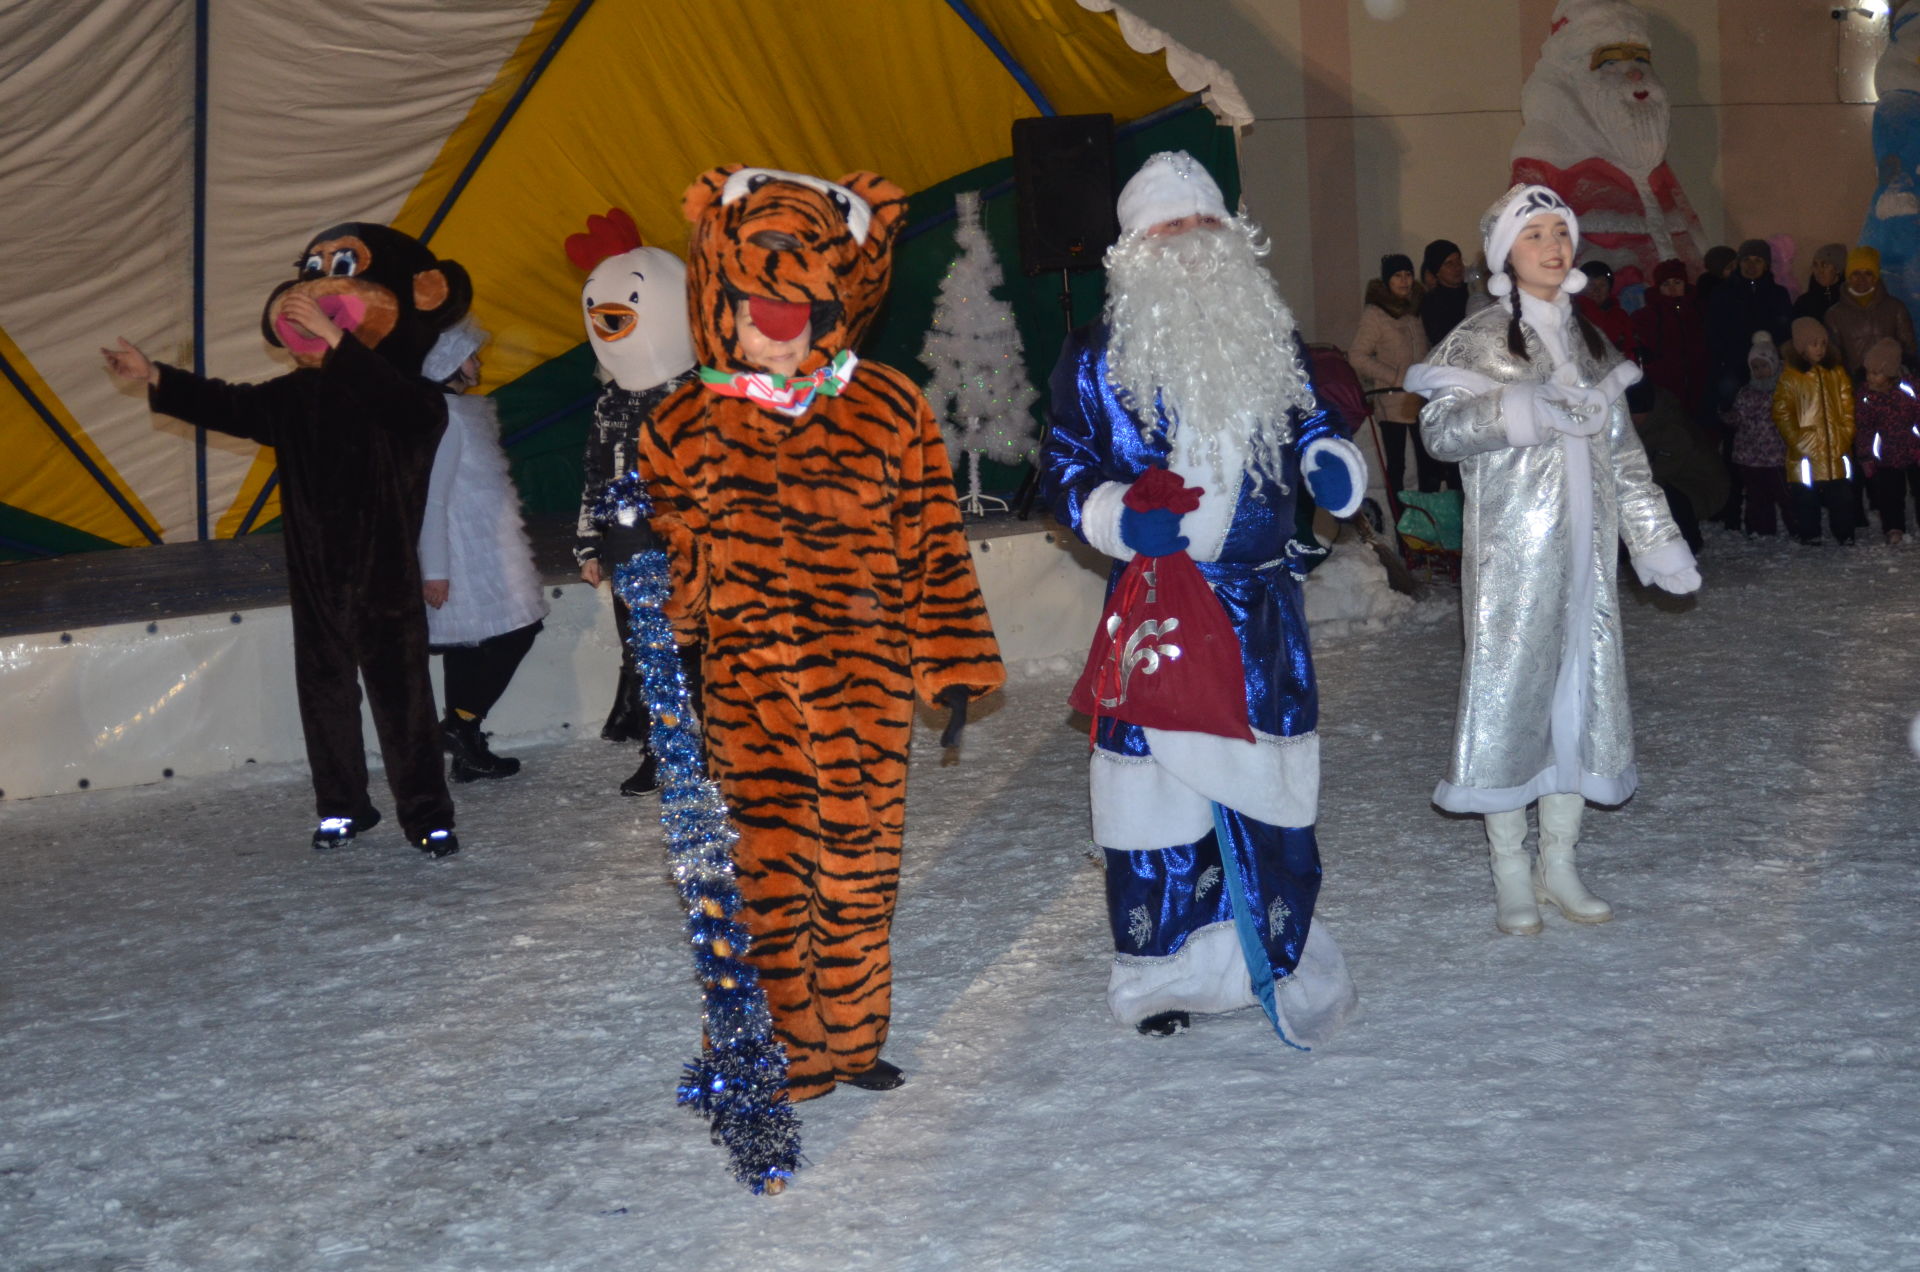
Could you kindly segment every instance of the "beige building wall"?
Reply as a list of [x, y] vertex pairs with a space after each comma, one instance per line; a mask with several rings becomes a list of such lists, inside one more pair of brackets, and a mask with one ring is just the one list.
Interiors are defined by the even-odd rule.
[[[1556, 0], [1407, 0], [1395, 19], [1372, 18], [1365, 0], [1124, 0], [1129, 8], [1233, 72], [1257, 118], [1241, 139], [1242, 182], [1247, 211], [1273, 236], [1272, 269], [1310, 338], [1346, 344], [1358, 319], [1364, 288], [1386, 251], [1418, 255], [1433, 237], [1451, 238], [1474, 255], [1479, 214], [1507, 185], [1511, 146], [1521, 127], [1520, 90], [1546, 36]], [[1839, 104], [1834, 67], [1838, 40], [1828, 4], [1809, 0], [1640, 0], [1650, 19], [1655, 63], [1674, 107], [1668, 157], [1713, 242], [1791, 233], [1799, 244], [1799, 275], [1817, 245], [1856, 236], [1874, 185], [1869, 106]]]

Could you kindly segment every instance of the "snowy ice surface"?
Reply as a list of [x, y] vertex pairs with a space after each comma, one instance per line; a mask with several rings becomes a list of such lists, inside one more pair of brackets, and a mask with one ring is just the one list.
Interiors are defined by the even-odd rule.
[[809, 1168], [777, 1199], [748, 1195], [670, 1088], [698, 1041], [697, 1004], [652, 804], [614, 795], [632, 755], [590, 737], [527, 747], [522, 777], [458, 788], [465, 853], [436, 864], [404, 845], [389, 824], [335, 855], [307, 849], [309, 789], [296, 767], [0, 805], [0, 1269], [30, 1270], [1037, 1269], [1879, 1269], [1920, 1267], [1920, 915], [1913, 875], [1920, 552], [1756, 544], [1722, 533], [1710, 539], [1698, 601], [1624, 597], [1643, 787], [1624, 809], [1589, 811], [1583, 863], [1618, 919], [1519, 939], [1495, 933], [1480, 823], [1438, 815], [1427, 800], [1446, 753], [1457, 677], [1458, 623], [1407, 621], [1322, 644], [1324, 917], [1346, 948], [1366, 1015], [1314, 1055], [1288, 1051], [1251, 1012], [1199, 1020], [1188, 1034], [1151, 1041], [1113, 1024], [1101, 999], [1108, 955], [1100, 873], [1086, 846], [1084, 734], [1062, 705], [1075, 666], [1025, 675], [969, 728], [959, 764], [919, 735], [895, 945], [898, 986], [889, 1055], [910, 1077], [896, 1093], [839, 1092], [801, 1107]]

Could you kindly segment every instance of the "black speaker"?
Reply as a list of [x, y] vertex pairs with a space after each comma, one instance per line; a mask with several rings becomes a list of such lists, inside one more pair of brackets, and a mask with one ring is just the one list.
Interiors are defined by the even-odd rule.
[[1024, 118], [1013, 121], [1012, 137], [1021, 263], [1026, 274], [1095, 268], [1118, 236], [1114, 185], [1113, 120], [1109, 114]]

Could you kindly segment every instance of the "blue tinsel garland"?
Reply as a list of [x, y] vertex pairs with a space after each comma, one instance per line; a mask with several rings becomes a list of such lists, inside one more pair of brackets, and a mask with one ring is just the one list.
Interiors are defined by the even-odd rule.
[[[755, 1193], [781, 1190], [800, 1165], [799, 1121], [786, 1094], [787, 1062], [754, 968], [744, 960], [752, 937], [737, 917], [742, 905], [731, 850], [738, 837], [717, 786], [706, 777], [687, 686], [664, 607], [671, 589], [666, 553], [651, 548], [615, 567], [612, 587], [631, 612], [629, 647], [643, 682], [652, 719], [650, 746], [657, 760], [669, 866], [685, 906], [696, 971], [702, 985], [706, 1037], [702, 1054], [686, 1067], [677, 1098], [709, 1120], [713, 1140], [728, 1149], [735, 1176]], [[651, 513], [650, 499], [638, 474], [629, 473], [609, 483], [595, 503], [595, 515], [603, 522], [632, 526]]]

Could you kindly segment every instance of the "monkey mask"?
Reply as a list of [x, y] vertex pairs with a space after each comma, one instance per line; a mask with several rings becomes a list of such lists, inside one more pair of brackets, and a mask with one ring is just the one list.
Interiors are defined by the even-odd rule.
[[322, 231], [311, 240], [295, 265], [299, 276], [276, 287], [269, 297], [261, 320], [268, 342], [288, 349], [298, 366], [317, 367], [328, 349], [323, 339], [302, 332], [281, 313], [286, 300], [298, 291], [310, 295], [335, 324], [408, 374], [419, 374], [422, 362], [441, 332], [457, 324], [469, 311], [473, 292], [467, 271], [456, 262], [438, 260], [420, 241], [387, 226], [350, 221]]

